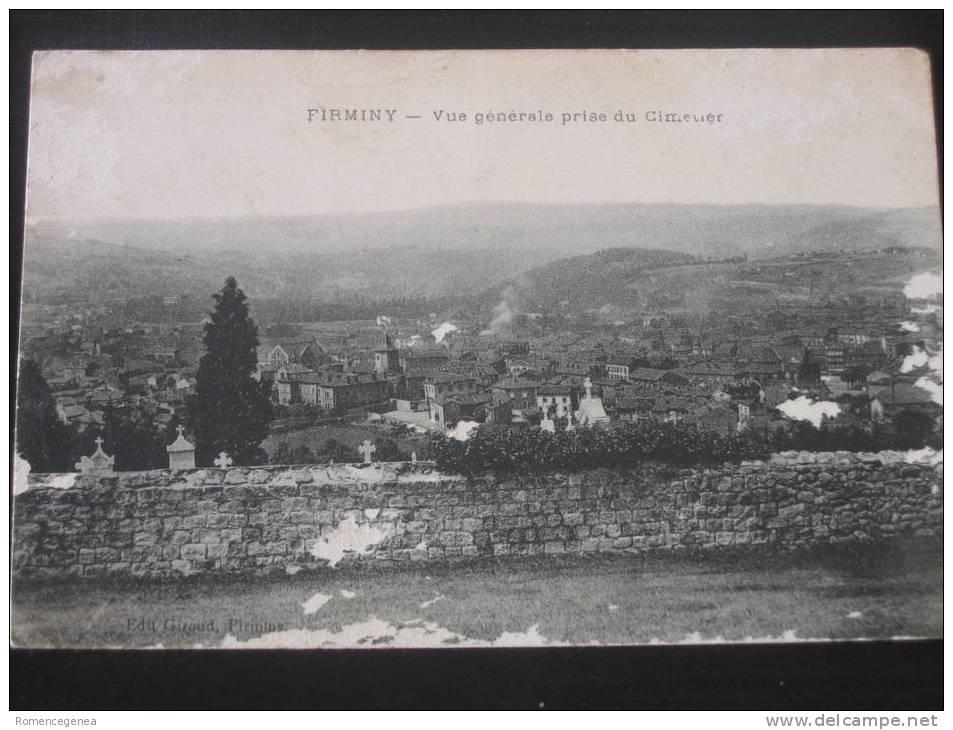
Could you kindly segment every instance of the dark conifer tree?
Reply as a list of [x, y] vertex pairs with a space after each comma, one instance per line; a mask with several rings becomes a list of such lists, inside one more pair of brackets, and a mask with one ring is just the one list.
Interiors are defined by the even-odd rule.
[[31, 465], [31, 471], [39, 473], [71, 471], [74, 466], [70, 463], [71, 431], [56, 415], [54, 399], [37, 363], [30, 358], [21, 363], [17, 392], [16, 437], [16, 452]]
[[205, 327], [204, 341], [207, 350], [199, 362], [196, 392], [188, 401], [189, 423], [196, 442], [196, 464], [210, 466], [219, 452], [226, 451], [236, 465], [266, 463], [267, 458], [260, 446], [266, 436], [272, 416], [271, 405], [252, 375], [257, 363], [258, 330], [249, 313], [246, 297], [233, 277], [227, 277], [223, 290], [213, 295], [216, 305]]
[[82, 439], [86, 444], [84, 453], [91, 454], [95, 448], [94, 437], [101, 434], [105, 442], [103, 446], [105, 452], [115, 457], [115, 467], [117, 471], [135, 471], [168, 468], [168, 455], [165, 448], [164, 434], [160, 433], [151, 414], [129, 414], [122, 409], [110, 408], [105, 409], [103, 428], [83, 434]]
[[821, 373], [821, 366], [814, 358], [810, 350], [805, 349], [801, 362], [798, 369], [797, 380], [798, 384], [816, 384], [820, 383]]

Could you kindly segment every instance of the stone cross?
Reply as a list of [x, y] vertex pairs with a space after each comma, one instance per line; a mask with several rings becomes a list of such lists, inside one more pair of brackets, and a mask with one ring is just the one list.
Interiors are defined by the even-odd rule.
[[366, 440], [360, 445], [359, 450], [363, 456], [364, 463], [372, 463], [372, 454], [376, 451], [376, 447], [370, 440]]
[[114, 470], [115, 456], [109, 456], [102, 450], [103, 440], [99, 435], [94, 441], [97, 445], [97, 449], [91, 457], [82, 456], [80, 461], [75, 463], [75, 468], [81, 472], [86, 473], [112, 473]]
[[185, 429], [183, 425], [179, 424], [176, 428], [177, 433], [179, 437], [183, 437], [184, 431]]
[[233, 462], [226, 452], [222, 451], [219, 455], [218, 458], [214, 460], [213, 464], [220, 468], [226, 468], [232, 465]]

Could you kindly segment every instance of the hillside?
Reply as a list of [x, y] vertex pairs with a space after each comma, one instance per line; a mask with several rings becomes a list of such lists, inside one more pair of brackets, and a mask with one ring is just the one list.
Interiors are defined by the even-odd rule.
[[656, 248], [702, 256], [772, 256], [796, 251], [881, 248], [888, 245], [940, 247], [941, 234], [939, 209], [873, 209], [838, 206], [739, 205], [729, 206], [660, 204], [553, 205], [505, 203], [473, 203], [391, 212], [333, 216], [283, 217], [254, 216], [225, 219], [162, 220], [96, 219], [34, 222], [27, 230], [27, 241], [38, 244], [70, 240], [92, 240], [153, 250], [190, 252], [232, 250], [247, 252], [269, 251], [272, 255], [303, 253], [319, 254], [414, 247], [429, 250], [485, 249], [494, 251], [516, 249], [544, 252], [553, 258], [618, 247]]
[[[398, 297], [453, 297], [475, 294], [537, 268], [538, 297], [552, 299], [545, 291], [562, 292], [555, 301], [566, 298], [569, 279], [577, 290], [590, 290], [596, 299], [604, 295], [627, 302], [646, 302], [653, 292], [696, 286], [685, 270], [658, 274], [666, 280], [654, 282], [632, 272], [645, 268], [646, 257], [663, 251], [682, 267], [688, 262], [676, 256], [712, 259], [746, 256], [752, 261], [808, 251], [843, 252], [899, 246], [940, 250], [940, 218], [936, 209], [879, 210], [828, 206], [731, 206], [622, 204], [565, 206], [486, 203], [360, 215], [180, 220], [110, 220], [36, 221], [27, 227], [24, 288], [28, 299], [82, 301], [92, 293], [101, 298], [182, 295], [205, 298], [231, 273], [250, 296], [333, 302], [355, 297], [370, 301]], [[613, 249], [646, 251], [640, 259], [594, 260], [595, 270], [579, 277], [577, 257]], [[550, 269], [538, 269], [563, 258]]]
[[762, 259], [729, 258], [725, 259], [702, 258], [669, 251], [628, 248], [606, 250], [587, 255], [557, 260], [490, 288], [481, 294], [481, 307], [485, 313], [502, 301], [508, 309], [516, 311], [593, 310], [609, 307], [638, 311], [672, 308], [703, 312], [720, 305], [808, 302], [845, 296], [870, 297], [885, 292], [898, 293], [913, 273], [938, 268], [940, 260], [934, 249], [918, 248], [789, 255]]

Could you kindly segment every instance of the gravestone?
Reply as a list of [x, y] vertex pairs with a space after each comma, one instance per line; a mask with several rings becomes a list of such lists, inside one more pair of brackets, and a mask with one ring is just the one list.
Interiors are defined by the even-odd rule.
[[195, 469], [195, 447], [184, 438], [184, 427], [180, 425], [176, 427], [178, 435], [177, 439], [171, 444], [166, 447], [169, 459], [169, 468], [173, 470], [182, 469]]
[[83, 456], [80, 461], [75, 463], [75, 468], [82, 473], [94, 473], [101, 474], [114, 472], [114, 467], [115, 457], [107, 455], [102, 449], [103, 440], [100, 436], [95, 439], [97, 446], [96, 451], [89, 457]]
[[372, 455], [376, 450], [376, 446], [369, 440], [365, 440], [361, 445], [359, 449], [363, 456], [363, 463], [372, 463]]
[[232, 465], [233, 461], [226, 452], [222, 451], [213, 463], [217, 467], [222, 468], [226, 468]]

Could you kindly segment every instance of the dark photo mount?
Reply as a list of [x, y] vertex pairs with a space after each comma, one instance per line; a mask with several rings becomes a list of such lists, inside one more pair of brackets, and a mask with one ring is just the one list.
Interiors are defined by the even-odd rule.
[[[197, 709], [410, 709], [414, 708], [531, 709], [933, 710], [942, 708], [942, 639], [892, 642], [518, 649], [311, 651], [128, 651], [11, 649], [11, 710]], [[397, 49], [552, 48], [917, 47], [932, 59], [938, 159], [942, 166], [942, 11], [580, 12], [284, 12], [10, 11], [11, 70], [11, 396], [15, 390], [20, 304], [31, 52], [44, 49]], [[11, 406], [11, 434], [16, 418]]]

